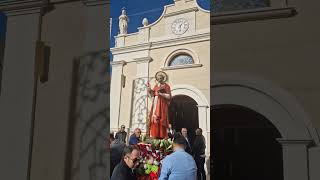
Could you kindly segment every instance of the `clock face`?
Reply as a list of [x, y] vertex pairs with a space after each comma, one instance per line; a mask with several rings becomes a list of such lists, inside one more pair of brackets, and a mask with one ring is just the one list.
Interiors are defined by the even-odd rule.
[[183, 34], [188, 30], [189, 26], [189, 24], [187, 20], [183, 18], [178, 18], [180, 19], [176, 19], [172, 24], [171, 29], [173, 33], [179, 35]]

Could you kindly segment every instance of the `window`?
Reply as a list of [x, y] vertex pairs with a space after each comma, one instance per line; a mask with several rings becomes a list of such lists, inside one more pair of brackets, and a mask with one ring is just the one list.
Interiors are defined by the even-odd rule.
[[270, 6], [270, 0], [213, 0], [212, 8], [213, 12], [233, 11], [238, 10], [242, 10], [259, 8], [268, 7]]
[[179, 65], [192, 64], [194, 63], [193, 58], [189, 55], [185, 54], [181, 54], [176, 56], [170, 61], [169, 66], [174, 66]]

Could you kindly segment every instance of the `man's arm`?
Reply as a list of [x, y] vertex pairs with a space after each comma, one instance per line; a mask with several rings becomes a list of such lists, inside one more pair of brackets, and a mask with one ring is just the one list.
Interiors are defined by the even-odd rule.
[[171, 173], [171, 164], [169, 160], [170, 159], [164, 159], [162, 163], [162, 165], [159, 179], [157, 180], [168, 180], [169, 176]]

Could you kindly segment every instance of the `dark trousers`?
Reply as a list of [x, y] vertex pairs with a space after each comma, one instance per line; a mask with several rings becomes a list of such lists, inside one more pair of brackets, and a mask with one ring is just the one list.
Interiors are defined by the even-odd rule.
[[204, 169], [205, 159], [204, 157], [196, 156], [195, 155], [195, 159], [194, 157], [197, 167], [197, 174], [198, 180], [206, 180], [206, 174]]

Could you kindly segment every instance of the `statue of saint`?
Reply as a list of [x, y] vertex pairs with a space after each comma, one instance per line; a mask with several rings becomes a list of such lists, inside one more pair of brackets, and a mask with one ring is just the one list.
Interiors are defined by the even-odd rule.
[[120, 34], [127, 34], [128, 24], [129, 19], [127, 15], [126, 16], [126, 12], [125, 9], [122, 9], [122, 13], [119, 17], [119, 26]]
[[161, 71], [158, 71], [155, 76], [157, 83], [152, 90], [149, 86], [148, 91], [152, 98], [152, 105], [151, 110], [149, 115], [150, 131], [150, 137], [160, 139], [168, 138], [167, 130], [169, 125], [168, 110], [169, 105], [171, 100], [171, 89], [169, 85], [166, 82], [168, 78], [167, 74]]

